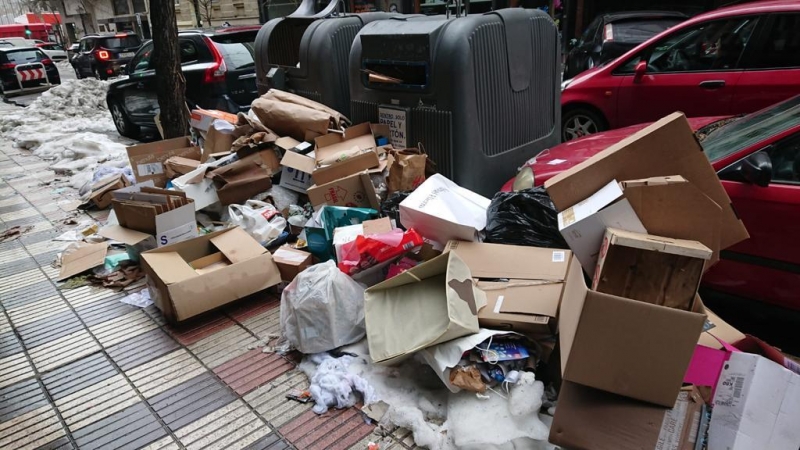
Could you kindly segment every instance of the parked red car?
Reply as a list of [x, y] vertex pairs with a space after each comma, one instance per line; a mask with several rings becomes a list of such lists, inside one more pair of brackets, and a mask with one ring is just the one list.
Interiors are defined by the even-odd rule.
[[[704, 276], [703, 287], [736, 299], [755, 300], [769, 304], [800, 311], [800, 204], [800, 95], [773, 106], [740, 118], [708, 117], [689, 120], [729, 196], [737, 213], [749, 232], [750, 238], [722, 252], [720, 261]], [[565, 143], [543, 152], [524, 165], [515, 179], [508, 182], [502, 189], [507, 191], [541, 185], [549, 178], [585, 160], [647, 126], [643, 124], [601, 133]]]
[[800, 2], [784, 1], [761, 1], [725, 8], [697, 16], [654, 37], [606, 65], [584, 72], [562, 84], [562, 140], [566, 141], [597, 132], [656, 120], [674, 111], [683, 111], [689, 118], [750, 113], [800, 93]]

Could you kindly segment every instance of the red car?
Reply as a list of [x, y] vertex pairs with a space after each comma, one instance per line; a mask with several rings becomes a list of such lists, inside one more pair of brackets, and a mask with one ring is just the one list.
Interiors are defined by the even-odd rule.
[[[703, 288], [739, 300], [754, 300], [800, 312], [800, 95], [773, 106], [740, 118], [708, 117], [689, 120], [751, 238], [721, 252], [721, 260], [704, 276]], [[517, 190], [540, 185], [553, 176], [585, 160], [647, 126], [643, 124], [601, 133], [565, 143], [543, 152], [524, 165], [517, 176], [503, 187], [504, 191]]]
[[674, 111], [682, 111], [689, 117], [701, 117], [744, 114], [763, 108], [800, 93], [800, 2], [786, 0], [754, 2], [721, 9], [697, 16], [661, 33], [611, 62], [583, 73], [562, 83], [562, 140], [566, 141], [597, 132], [656, 120]]

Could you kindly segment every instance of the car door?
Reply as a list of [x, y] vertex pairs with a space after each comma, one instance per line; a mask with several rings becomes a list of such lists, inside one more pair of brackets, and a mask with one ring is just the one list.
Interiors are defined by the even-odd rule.
[[[682, 111], [689, 117], [715, 116], [731, 114], [734, 89], [742, 72], [738, 64], [758, 22], [757, 17], [739, 17], [706, 22], [678, 30], [654, 43], [619, 68], [616, 74], [624, 76], [620, 86], [618, 101], [619, 126], [655, 121], [675, 111]], [[640, 79], [634, 75], [634, 68], [639, 61], [647, 61], [647, 71]]]
[[131, 60], [129, 64], [129, 75], [127, 80], [118, 81], [114, 84], [121, 93], [121, 102], [130, 119], [136, 124], [154, 124], [154, 117], [159, 109], [156, 90], [155, 77], [155, 72], [150, 63], [153, 47], [153, 43], [149, 42], [142, 47]]
[[83, 76], [92, 76], [93, 74], [92, 66], [94, 55], [93, 57], [92, 50], [94, 49], [95, 39], [86, 39], [81, 42], [81, 52], [79, 56], [79, 70]]
[[743, 71], [735, 90], [732, 114], [742, 114], [758, 110], [800, 93], [800, 13], [785, 13], [766, 16], [764, 26], [754, 41], [755, 45], [752, 52], [744, 55]]
[[768, 186], [763, 187], [739, 180], [734, 171], [722, 171], [720, 177], [724, 186], [730, 197], [737, 213], [745, 225], [750, 235], [749, 239], [723, 252], [721, 262], [710, 270], [704, 279], [706, 284], [721, 291], [741, 297], [757, 299], [777, 305], [800, 310], [796, 288], [800, 285], [800, 234], [796, 233], [800, 225], [800, 132], [795, 134], [776, 142], [762, 150], [769, 156], [772, 164], [772, 178]]

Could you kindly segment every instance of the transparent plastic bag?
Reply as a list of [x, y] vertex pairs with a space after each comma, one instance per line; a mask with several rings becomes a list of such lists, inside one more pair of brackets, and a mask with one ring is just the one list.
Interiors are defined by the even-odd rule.
[[281, 330], [283, 335], [296, 349], [307, 354], [323, 352], [356, 342], [365, 336], [364, 301], [364, 288], [339, 270], [333, 260], [310, 267], [299, 274], [283, 291], [281, 302]]

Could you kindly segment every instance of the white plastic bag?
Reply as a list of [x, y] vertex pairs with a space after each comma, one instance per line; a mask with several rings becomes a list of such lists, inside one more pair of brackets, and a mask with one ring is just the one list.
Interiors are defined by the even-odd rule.
[[254, 200], [248, 200], [245, 205], [233, 204], [229, 205], [229, 212], [231, 223], [242, 228], [263, 245], [267, 245], [281, 234], [287, 226], [286, 221], [274, 206], [265, 202]]
[[364, 296], [364, 288], [339, 270], [332, 260], [310, 267], [299, 274], [283, 291], [281, 302], [281, 333], [296, 349], [307, 354], [323, 352], [356, 342], [365, 336]]

